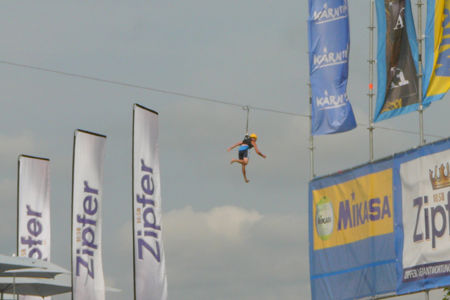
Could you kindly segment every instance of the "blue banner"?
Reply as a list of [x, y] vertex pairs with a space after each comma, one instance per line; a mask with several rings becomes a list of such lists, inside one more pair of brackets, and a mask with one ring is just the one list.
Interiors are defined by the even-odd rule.
[[329, 134], [348, 131], [356, 127], [356, 123], [352, 108], [347, 95], [348, 63], [350, 44], [349, 31], [348, 4], [348, 0], [309, 0], [309, 15], [308, 26], [310, 76], [312, 95], [312, 119], [311, 130], [313, 135], [318, 135]]
[[338, 300], [391, 295], [401, 295], [450, 285], [450, 138], [398, 154], [380, 161], [311, 181], [309, 188], [309, 238], [311, 291], [313, 300], [334, 299]]
[[378, 54], [377, 60], [378, 88], [376, 104], [374, 114], [374, 121], [376, 122], [417, 110], [419, 106], [417, 69], [418, 71], [418, 47], [411, 7], [410, 0], [376, 0], [376, 6], [378, 29]]

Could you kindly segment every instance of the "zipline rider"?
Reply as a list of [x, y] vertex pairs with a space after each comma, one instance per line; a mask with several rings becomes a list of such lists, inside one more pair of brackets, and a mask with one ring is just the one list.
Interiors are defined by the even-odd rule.
[[232, 159], [230, 163], [231, 164], [235, 163], [236, 162], [242, 165], [242, 172], [245, 182], [248, 183], [249, 181], [246, 176], [246, 166], [248, 163], [248, 151], [253, 148], [254, 148], [256, 153], [262, 157], [266, 159], [266, 155], [262, 154], [259, 150], [256, 143], [257, 138], [258, 138], [256, 134], [253, 133], [249, 135], [251, 136], [246, 135], [243, 141], [237, 143], [227, 149], [228, 153], [229, 152], [234, 148], [240, 145], [238, 155], [239, 159]]

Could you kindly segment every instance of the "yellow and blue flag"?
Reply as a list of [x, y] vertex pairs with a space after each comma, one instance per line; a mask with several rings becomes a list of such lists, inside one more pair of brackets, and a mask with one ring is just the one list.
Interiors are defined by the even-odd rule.
[[424, 104], [428, 104], [434, 101], [439, 100], [443, 97], [450, 87], [450, 0], [427, 0], [427, 19], [425, 45], [425, 64], [423, 88], [424, 94]]

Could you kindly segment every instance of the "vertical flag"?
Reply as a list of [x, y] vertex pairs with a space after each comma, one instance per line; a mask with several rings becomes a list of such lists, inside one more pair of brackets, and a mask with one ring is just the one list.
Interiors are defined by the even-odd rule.
[[[50, 162], [48, 159], [29, 156], [24, 155], [20, 155], [18, 161], [18, 198], [17, 255], [37, 259], [48, 261], [50, 260], [51, 240], [50, 215], [50, 191], [49, 168]], [[44, 298], [33, 296], [19, 296], [20, 300], [41, 300]], [[52, 297], [45, 297], [44, 299], [48, 300]]]
[[352, 108], [347, 95], [348, 67], [348, 62], [350, 45], [349, 30], [348, 5], [348, 0], [309, 0], [309, 6], [308, 34], [309, 44], [309, 54], [310, 76], [312, 95], [312, 119], [311, 130], [313, 135], [319, 135], [335, 133], [347, 131], [356, 127], [356, 123]]
[[136, 300], [167, 300], [167, 281], [165, 269], [165, 260], [162, 237], [161, 212], [161, 196], [158, 139], [158, 113], [135, 104], [134, 108], [133, 125], [133, 237], [134, 259], [134, 287]]
[[104, 160], [106, 136], [96, 134], [80, 130], [76, 130], [74, 140], [72, 203], [72, 299], [77, 300], [105, 300], [105, 287], [102, 263], [102, 243], [101, 245], [102, 225], [103, 171], [103, 164]]
[[375, 122], [383, 120], [413, 111], [417, 110], [419, 105], [418, 84], [417, 72], [418, 68], [418, 49], [416, 35], [412, 13], [410, 0], [376, 0], [376, 5], [378, 29], [378, 56], [377, 60], [378, 82], [378, 90], [374, 118]]
[[443, 97], [450, 87], [450, 4], [450, 0], [427, 0], [427, 19], [425, 45], [425, 65], [423, 89], [424, 93], [424, 103], [427, 104], [433, 101], [439, 100]]

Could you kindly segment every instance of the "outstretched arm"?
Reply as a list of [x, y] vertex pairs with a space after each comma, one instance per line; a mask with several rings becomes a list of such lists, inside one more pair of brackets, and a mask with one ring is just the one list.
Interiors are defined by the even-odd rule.
[[259, 150], [255, 142], [253, 141], [252, 140], [252, 144], [254, 148], [256, 153], [261, 156], [261, 157], [266, 158], [266, 155], [262, 154]]
[[242, 142], [239, 142], [235, 144], [227, 149], [228, 153], [229, 152], [236, 147], [242, 144]]

